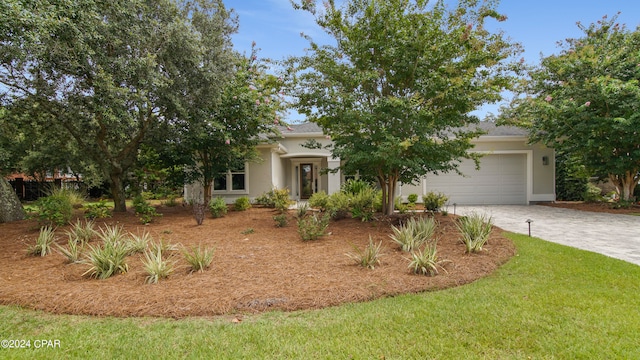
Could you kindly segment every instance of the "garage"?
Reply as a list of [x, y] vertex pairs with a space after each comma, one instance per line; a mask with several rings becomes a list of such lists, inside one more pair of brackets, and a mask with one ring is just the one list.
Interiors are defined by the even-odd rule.
[[432, 175], [427, 175], [424, 185], [424, 194], [431, 191], [442, 192], [449, 197], [449, 204], [481, 205], [488, 204], [528, 204], [527, 191], [527, 153], [515, 153], [513, 154], [492, 154], [483, 156], [480, 161], [480, 169], [476, 171], [474, 161], [466, 161], [461, 164], [460, 169], [465, 176], [461, 176], [455, 173]]

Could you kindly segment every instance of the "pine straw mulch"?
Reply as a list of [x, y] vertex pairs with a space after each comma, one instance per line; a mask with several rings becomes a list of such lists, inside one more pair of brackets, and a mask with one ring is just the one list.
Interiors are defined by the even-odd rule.
[[615, 214], [627, 214], [636, 215], [640, 214], [640, 204], [636, 203], [628, 208], [619, 208], [617, 209], [613, 207], [614, 203], [604, 202], [599, 202], [591, 203], [580, 201], [556, 201], [558, 202], [546, 203], [540, 203], [540, 205], [544, 205], [546, 206], [564, 208], [576, 210], [594, 212], [599, 212]]
[[[125, 317], [132, 316], [181, 317], [252, 313], [276, 309], [286, 311], [321, 308], [400, 294], [430, 291], [463, 285], [490, 274], [515, 254], [515, 245], [501, 235], [501, 230], [495, 227], [483, 253], [466, 255], [452, 216], [435, 215], [438, 221], [438, 254], [446, 270], [433, 277], [411, 274], [408, 268], [409, 254], [401, 252], [389, 237], [391, 224], [400, 221], [398, 217], [366, 223], [350, 218], [331, 222], [328, 229], [330, 234], [315, 241], [303, 242], [298, 235], [293, 211], [287, 227], [277, 228], [272, 217], [276, 214], [272, 209], [254, 208], [244, 212], [230, 212], [226, 217], [218, 219], [207, 218], [202, 226], [197, 226], [189, 208], [179, 207], [157, 209], [164, 215], [147, 226], [141, 225], [133, 214], [127, 213], [96, 221], [96, 225], [121, 224], [130, 232], [149, 231], [155, 240], [163, 240], [189, 247], [200, 244], [216, 248], [212, 266], [203, 273], [189, 273], [187, 265], [180, 252], [176, 252], [177, 269], [168, 278], [156, 284], [146, 284], [141, 253], [128, 258], [129, 272], [103, 280], [88, 278], [82, 274], [89, 268], [87, 264], [69, 264], [63, 256], [56, 252], [45, 257], [27, 256], [26, 248], [37, 239], [39, 227], [34, 219], [0, 225], [0, 304], [13, 304], [59, 314], [78, 314]], [[363, 249], [371, 237], [377, 243], [382, 240], [384, 251], [381, 264], [372, 270], [360, 267], [345, 254], [353, 251], [352, 244]], [[65, 226], [56, 230], [58, 244], [66, 244]], [[245, 234], [250, 227], [254, 233]]]

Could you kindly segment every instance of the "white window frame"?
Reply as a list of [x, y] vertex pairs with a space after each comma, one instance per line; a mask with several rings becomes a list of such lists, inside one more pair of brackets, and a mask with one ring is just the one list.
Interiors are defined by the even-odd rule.
[[[225, 175], [226, 177], [226, 190], [215, 190], [215, 182], [212, 186], [212, 194], [249, 194], [249, 166], [245, 162], [243, 171], [234, 171], [228, 170]], [[233, 185], [232, 176], [238, 174], [244, 174], [244, 189], [234, 190], [232, 189]]]

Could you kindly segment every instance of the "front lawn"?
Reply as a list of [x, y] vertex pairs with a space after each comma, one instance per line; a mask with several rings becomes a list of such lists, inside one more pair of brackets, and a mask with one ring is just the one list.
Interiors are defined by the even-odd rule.
[[[31, 349], [0, 349], [0, 358], [221, 358], [285, 358], [426, 359], [496, 359], [635, 358], [638, 354], [638, 335], [640, 331], [640, 267], [618, 260], [520, 235], [508, 234], [516, 243], [519, 254], [492, 275], [471, 284], [442, 291], [400, 296], [318, 310], [285, 313], [275, 312], [241, 317], [192, 318], [177, 320], [149, 318], [101, 318], [82, 316], [54, 315], [7, 306], [0, 307], [0, 333], [2, 338], [31, 340]], [[34, 339], [60, 340], [60, 348], [34, 348]]]

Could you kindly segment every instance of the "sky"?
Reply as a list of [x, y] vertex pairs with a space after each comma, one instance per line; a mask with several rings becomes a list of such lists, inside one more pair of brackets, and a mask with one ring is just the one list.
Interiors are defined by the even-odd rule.
[[[520, 43], [524, 48], [523, 56], [527, 63], [534, 65], [539, 63], [541, 54], [547, 56], [560, 52], [557, 42], [569, 38], [581, 37], [583, 34], [575, 23], [580, 22], [585, 25], [598, 21], [605, 15], [610, 17], [620, 12], [617, 22], [627, 25], [628, 29], [635, 30], [640, 24], [640, 0], [501, 0], [497, 10], [508, 17], [507, 21], [495, 24], [495, 29], [502, 30], [514, 42]], [[233, 8], [239, 18], [239, 32], [232, 37], [235, 48], [239, 51], [249, 54], [253, 40], [260, 51], [259, 56], [278, 60], [293, 55], [303, 55], [308, 42], [300, 36], [302, 32], [320, 43], [331, 41], [315, 23], [313, 17], [307, 12], [294, 10], [288, 0], [223, 0], [227, 8]], [[488, 105], [474, 113], [482, 118], [489, 113], [497, 113], [498, 105]], [[301, 115], [291, 111], [288, 121], [299, 122], [304, 120]]]

